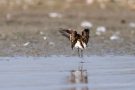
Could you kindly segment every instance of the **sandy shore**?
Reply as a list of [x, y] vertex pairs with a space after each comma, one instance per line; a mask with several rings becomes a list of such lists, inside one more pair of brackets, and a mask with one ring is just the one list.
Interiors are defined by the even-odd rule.
[[[72, 28], [76, 29], [80, 32], [84, 29], [80, 26], [83, 21], [87, 21], [90, 22], [93, 26], [91, 29], [89, 45], [89, 46], [84, 52], [85, 55], [113, 55], [135, 55], [135, 24], [134, 26], [135, 21], [134, 17], [135, 13], [134, 11], [126, 10], [104, 10], [94, 9], [96, 10], [88, 9], [82, 9], [80, 10], [64, 10], [66, 11], [60, 10], [34, 10], [5, 12], [0, 15], [0, 56], [38, 56], [59, 55], [76, 55], [78, 51], [74, 50], [72, 51], [70, 47], [70, 42], [64, 37], [59, 33], [59, 29], [62, 28]], [[97, 31], [97, 28], [102, 26], [103, 28], [104, 26], [105, 32], [99, 31]]]

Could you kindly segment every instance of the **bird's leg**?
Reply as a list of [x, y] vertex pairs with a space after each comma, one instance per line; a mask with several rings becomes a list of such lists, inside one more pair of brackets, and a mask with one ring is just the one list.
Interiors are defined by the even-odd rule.
[[81, 53], [80, 57], [82, 58], [80, 63], [84, 63], [83, 59], [84, 61], [83, 56], [83, 50], [81, 48], [81, 52], [79, 53]]
[[80, 57], [79, 47], [78, 50], [78, 56]]
[[81, 48], [81, 57], [83, 57], [83, 50]]

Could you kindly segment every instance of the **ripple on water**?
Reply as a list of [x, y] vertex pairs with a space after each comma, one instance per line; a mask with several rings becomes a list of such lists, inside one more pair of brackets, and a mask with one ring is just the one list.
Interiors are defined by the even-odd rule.
[[[134, 78], [135, 72], [135, 57], [133, 56], [86, 56], [82, 58], [76, 57], [55, 56], [51, 56], [53, 57], [0, 57], [0, 89], [5, 90], [21, 90], [19, 89], [31, 90], [79, 90], [77, 89], [84, 90], [94, 89], [107, 90], [115, 90], [113, 89], [122, 90], [132, 90], [135, 88], [134, 83], [135, 85], [135, 76]], [[80, 63], [82, 61], [85, 63]]]

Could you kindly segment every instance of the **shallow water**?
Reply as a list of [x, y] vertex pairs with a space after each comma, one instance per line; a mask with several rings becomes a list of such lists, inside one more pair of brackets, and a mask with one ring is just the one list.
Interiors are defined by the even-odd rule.
[[51, 56], [53, 57], [1, 57], [0, 60], [0, 90], [134, 90], [135, 88], [135, 57], [133, 56], [86, 56], [82, 58], [76, 57], [55, 56]]

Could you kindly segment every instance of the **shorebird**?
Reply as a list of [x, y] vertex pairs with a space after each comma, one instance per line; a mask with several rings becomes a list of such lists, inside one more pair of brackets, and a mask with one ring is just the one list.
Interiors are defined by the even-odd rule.
[[72, 50], [75, 48], [79, 49], [78, 50], [78, 54], [81, 58], [83, 55], [83, 50], [86, 49], [89, 39], [89, 32], [90, 32], [89, 28], [85, 28], [82, 32], [82, 34], [78, 34], [77, 31], [76, 31], [72, 29], [61, 29], [60, 32], [61, 34], [69, 39], [71, 43], [71, 46]]

